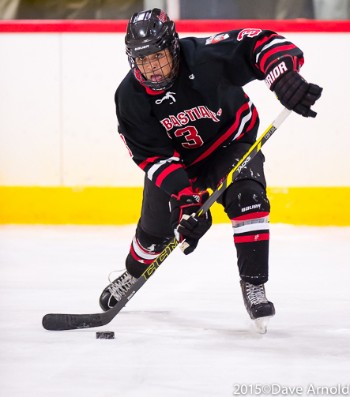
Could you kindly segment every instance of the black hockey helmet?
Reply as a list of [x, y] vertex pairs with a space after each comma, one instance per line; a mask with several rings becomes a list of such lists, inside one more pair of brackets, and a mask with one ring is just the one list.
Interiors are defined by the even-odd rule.
[[[153, 9], [140, 12], [133, 15], [128, 23], [126, 37], [125, 36], [126, 52], [130, 64], [135, 76], [140, 83], [154, 90], [163, 90], [171, 87], [177, 75], [179, 63], [179, 39], [176, 31], [174, 22], [170, 20], [167, 14], [159, 9], [155, 8]], [[168, 49], [172, 57], [172, 67], [170, 75], [158, 82], [148, 80], [143, 76], [140, 70], [137, 66], [135, 59], [139, 57], [143, 57], [163, 50]]]

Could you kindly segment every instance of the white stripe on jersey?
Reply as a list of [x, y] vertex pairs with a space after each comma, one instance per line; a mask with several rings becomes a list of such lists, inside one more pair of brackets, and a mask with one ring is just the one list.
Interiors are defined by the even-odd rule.
[[257, 55], [256, 58], [256, 63], [257, 65], [260, 56], [265, 50], [272, 46], [276, 44], [288, 42], [290, 42], [286, 39], [278, 39], [276, 38], [269, 43], [265, 45]]
[[252, 107], [252, 103], [253, 102], [249, 101], [249, 113], [245, 116], [242, 119], [237, 132], [233, 138], [232, 137], [232, 141], [236, 139], [242, 132], [247, 123], [251, 120], [252, 114], [252, 110], [251, 105]]
[[147, 260], [151, 260], [156, 259], [159, 254], [160, 253], [154, 254], [152, 254], [145, 252], [145, 248], [142, 247], [137, 240], [135, 236], [132, 241], [133, 248], [136, 254], [141, 258]]
[[152, 180], [154, 173], [161, 167], [166, 163], [169, 162], [177, 161], [177, 163], [180, 159], [177, 157], [170, 157], [172, 158], [165, 159], [158, 162], [151, 166], [147, 173], [148, 178], [151, 180]]

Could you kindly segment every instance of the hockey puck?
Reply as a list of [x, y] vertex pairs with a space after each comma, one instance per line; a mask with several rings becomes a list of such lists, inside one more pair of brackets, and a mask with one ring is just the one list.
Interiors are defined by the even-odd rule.
[[115, 337], [115, 336], [114, 332], [110, 331], [106, 331], [102, 332], [96, 332], [96, 339], [114, 339]]

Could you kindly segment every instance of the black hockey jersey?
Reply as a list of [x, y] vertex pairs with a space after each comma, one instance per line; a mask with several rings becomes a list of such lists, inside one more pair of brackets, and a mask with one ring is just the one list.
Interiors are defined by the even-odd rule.
[[256, 138], [259, 122], [256, 108], [241, 87], [255, 79], [263, 80], [266, 76], [266, 71], [271, 64], [281, 57], [291, 56], [300, 67], [303, 63], [303, 52], [285, 38], [271, 31], [256, 29], [244, 29], [225, 32], [206, 38], [187, 37], [180, 40], [180, 67], [178, 76], [172, 87], [166, 91], [153, 91], [141, 85], [130, 71], [117, 89], [115, 99], [120, 134], [128, 148], [133, 159], [147, 174], [148, 178], [169, 194], [175, 194], [191, 185], [189, 176], [194, 176], [200, 169], [204, 161], [210, 161], [210, 157], [218, 148], [232, 144], [238, 141], [253, 143]]

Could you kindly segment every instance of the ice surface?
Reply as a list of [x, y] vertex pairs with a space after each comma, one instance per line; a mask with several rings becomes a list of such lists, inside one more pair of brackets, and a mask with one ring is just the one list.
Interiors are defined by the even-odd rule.
[[[99, 311], [98, 298], [107, 281], [107, 275], [112, 269], [122, 268], [135, 226], [116, 227], [44, 226], [0, 226], [0, 395], [5, 397], [141, 397], [176, 397], [233, 396], [236, 384], [259, 384], [306, 387], [310, 384], [321, 386], [346, 385], [350, 383], [350, 228], [318, 228], [271, 225], [270, 280], [267, 286], [267, 295], [276, 305], [276, 316], [270, 320], [268, 334], [257, 335], [244, 308], [241, 294], [230, 225], [214, 225], [192, 255], [184, 256], [179, 249], [173, 252], [153, 276], [113, 321], [105, 327], [93, 329], [55, 332], [45, 331], [41, 326], [41, 316], [49, 312], [89, 313]], [[95, 339], [95, 331], [114, 331], [116, 337], [113, 341]]]

